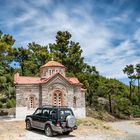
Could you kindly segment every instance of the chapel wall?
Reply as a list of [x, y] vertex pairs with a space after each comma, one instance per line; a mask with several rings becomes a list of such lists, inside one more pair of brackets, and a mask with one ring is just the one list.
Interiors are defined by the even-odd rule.
[[30, 97], [34, 97], [34, 106], [37, 107], [39, 106], [39, 86], [37, 85], [16, 85], [16, 106], [19, 107], [28, 107], [29, 109], [29, 99]]

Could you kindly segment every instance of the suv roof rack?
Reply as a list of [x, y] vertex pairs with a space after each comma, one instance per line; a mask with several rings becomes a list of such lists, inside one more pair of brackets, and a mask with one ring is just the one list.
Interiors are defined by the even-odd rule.
[[66, 108], [67, 107], [68, 109], [68, 106], [60, 106], [48, 105], [44, 105], [41, 107], [46, 107], [59, 108]]

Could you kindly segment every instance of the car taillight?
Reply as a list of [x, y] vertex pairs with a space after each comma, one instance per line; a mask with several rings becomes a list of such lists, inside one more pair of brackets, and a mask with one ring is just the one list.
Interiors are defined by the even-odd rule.
[[61, 126], [60, 120], [59, 122], [58, 120], [56, 126], [59, 127]]

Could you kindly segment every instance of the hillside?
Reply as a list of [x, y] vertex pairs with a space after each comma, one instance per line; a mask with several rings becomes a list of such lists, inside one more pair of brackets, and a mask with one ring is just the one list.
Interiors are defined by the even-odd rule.
[[[127, 119], [131, 117], [140, 117], [140, 110], [138, 104], [138, 98], [137, 89], [135, 88], [130, 99], [130, 94], [129, 87], [121, 82], [115, 79], [109, 79], [100, 75], [100, 72], [97, 71], [95, 66], [91, 66], [84, 62], [84, 58], [82, 55], [82, 50], [80, 44], [71, 40], [72, 35], [68, 31], [63, 32], [59, 31], [56, 35], [56, 42], [54, 43], [43, 46], [34, 42], [29, 44], [24, 47], [14, 48], [13, 46], [15, 41], [11, 35], [6, 35], [1, 33], [0, 40], [0, 83], [1, 81], [0, 88], [0, 108], [8, 108], [15, 107], [15, 93], [13, 81], [13, 75], [17, 72], [24, 76], [39, 76], [39, 70], [40, 66], [44, 64], [53, 58], [55, 60], [61, 63], [67, 67], [67, 76], [76, 76], [84, 86], [82, 87], [86, 89], [86, 105], [90, 110], [92, 112], [98, 112], [100, 119], [104, 119], [100, 116], [103, 111], [105, 115], [110, 114], [118, 118]], [[94, 113], [90, 113], [87, 115], [94, 117]]]

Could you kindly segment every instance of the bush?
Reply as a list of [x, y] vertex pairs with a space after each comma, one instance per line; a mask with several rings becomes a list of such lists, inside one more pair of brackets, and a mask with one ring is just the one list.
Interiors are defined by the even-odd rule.
[[6, 104], [7, 109], [8, 108], [12, 108], [11, 101], [9, 99]]
[[130, 107], [129, 108], [129, 109], [131, 113], [134, 117], [140, 117], [140, 109], [138, 105], [134, 105]]
[[16, 105], [16, 100], [12, 98], [11, 100], [12, 104], [12, 107], [15, 107]]
[[118, 110], [119, 111], [126, 115], [131, 115], [132, 113], [132, 112], [131, 108], [132, 104], [130, 100], [126, 98], [119, 98], [121, 99], [117, 100], [117, 104], [116, 107]]
[[0, 108], [4, 107], [3, 106], [3, 105], [0, 101]]
[[6, 103], [7, 98], [5, 97], [1, 97], [0, 100], [1, 103]]
[[11, 99], [11, 101], [9, 98], [6, 104], [7, 109], [8, 108], [12, 108], [15, 107], [16, 103], [15, 99]]

